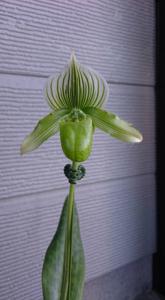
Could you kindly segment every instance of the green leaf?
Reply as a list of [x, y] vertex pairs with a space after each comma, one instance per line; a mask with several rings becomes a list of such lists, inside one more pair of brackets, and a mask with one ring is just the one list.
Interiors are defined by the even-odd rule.
[[[72, 222], [71, 230], [68, 237], [68, 224], [67, 219], [69, 207], [69, 201], [67, 196], [65, 201], [61, 215], [60, 221], [56, 232], [51, 243], [48, 248], [45, 256], [42, 273], [42, 280], [43, 294], [44, 300], [82, 300], [83, 288], [84, 284], [85, 268], [85, 261], [83, 248], [81, 239], [80, 234], [79, 223], [77, 210], [74, 202], [73, 201]], [[69, 253], [72, 256], [70, 261]]]
[[23, 142], [21, 146], [21, 154], [24, 154], [29, 152], [32, 151], [37, 148], [45, 141], [50, 137], [56, 133], [59, 129], [59, 123], [60, 119], [68, 113], [69, 113], [69, 110], [63, 109], [61, 110], [56, 111], [52, 113], [51, 113], [39, 121], [34, 129], [31, 134], [28, 135]]
[[89, 115], [90, 115], [93, 121], [94, 125], [103, 131], [109, 134], [113, 137], [126, 142], [136, 143], [137, 142], [141, 142], [143, 138], [140, 132], [136, 129], [132, 127], [132, 125], [123, 120], [121, 120], [118, 116], [113, 113], [98, 108], [88, 107], [89, 108], [84, 108], [83, 111]]

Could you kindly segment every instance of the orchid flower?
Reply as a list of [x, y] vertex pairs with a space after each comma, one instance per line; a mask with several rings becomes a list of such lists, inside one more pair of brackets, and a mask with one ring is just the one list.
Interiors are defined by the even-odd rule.
[[62, 150], [66, 156], [72, 161], [72, 165], [67, 164], [64, 169], [64, 172], [69, 181], [70, 185], [69, 193], [65, 201], [57, 230], [46, 252], [43, 265], [42, 274], [42, 280], [43, 296], [44, 300], [82, 300], [85, 274], [85, 260], [83, 247], [80, 234], [78, 215], [74, 198], [74, 186], [77, 181], [84, 177], [85, 173], [85, 168], [78, 163], [87, 160], [91, 152], [94, 132], [96, 127], [97, 128], [117, 139], [127, 142], [135, 143], [143, 141], [141, 133], [125, 121], [121, 120], [118, 116], [111, 112], [104, 109], [106, 103], [109, 95], [109, 87], [103, 77], [93, 70], [78, 63], [75, 56], [72, 53], [70, 61], [65, 70], [58, 75], [54, 75], [49, 78], [45, 87], [45, 97], [52, 112], [40, 120], [32, 132], [26, 137], [21, 146], [21, 155], [36, 149], [44, 142], [59, 131]]
[[78, 62], [74, 54], [72, 54], [68, 65], [65, 70], [58, 75], [51, 76], [48, 80], [45, 87], [45, 97], [49, 106], [52, 110], [52, 112], [39, 121], [37, 125], [31, 134], [27, 136], [21, 146], [21, 154], [24, 154], [37, 148], [49, 138], [57, 133], [60, 129], [60, 122], [66, 118], [64, 117], [73, 117], [74, 113], [85, 115], [91, 118], [93, 126], [98, 128], [104, 132], [107, 133], [113, 137], [126, 142], [136, 143], [142, 141], [142, 136], [139, 131], [132, 127], [132, 125], [122, 120], [115, 114], [103, 108], [108, 99], [109, 93], [109, 86], [102, 76], [93, 70], [78, 63]]

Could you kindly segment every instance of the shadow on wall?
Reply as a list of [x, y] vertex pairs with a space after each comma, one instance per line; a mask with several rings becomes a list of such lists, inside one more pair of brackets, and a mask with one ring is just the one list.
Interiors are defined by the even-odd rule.
[[135, 300], [165, 300], [165, 298], [161, 296], [160, 297], [157, 293], [153, 292], [149, 292], [151, 293], [144, 294], [135, 298]]

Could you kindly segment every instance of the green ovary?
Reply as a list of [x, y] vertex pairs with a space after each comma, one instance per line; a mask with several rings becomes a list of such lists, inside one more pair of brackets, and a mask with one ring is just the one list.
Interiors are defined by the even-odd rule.
[[93, 128], [92, 121], [90, 117], [86, 117], [84, 118], [79, 120], [78, 118], [74, 120], [67, 120], [61, 121], [60, 126], [60, 134], [61, 144], [63, 151], [67, 158], [68, 158], [73, 161], [80, 162], [87, 160], [90, 154], [92, 149], [93, 135]]

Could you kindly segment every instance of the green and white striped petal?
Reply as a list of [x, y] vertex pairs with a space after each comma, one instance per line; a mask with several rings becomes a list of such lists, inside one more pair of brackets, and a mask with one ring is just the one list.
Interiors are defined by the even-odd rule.
[[52, 113], [51, 113], [39, 121], [33, 131], [26, 137], [21, 146], [21, 154], [24, 154], [32, 151], [39, 147], [40, 145], [50, 137], [56, 133], [59, 129], [59, 122], [61, 119], [63, 117], [69, 113], [69, 110], [63, 109]]
[[109, 94], [109, 88], [107, 83], [102, 76], [93, 70], [89, 68], [83, 66], [78, 63], [74, 55], [72, 53], [68, 67], [62, 72], [58, 75], [54, 75], [49, 78], [47, 83], [45, 87], [45, 96], [50, 107], [54, 110], [64, 108], [78, 108], [82, 109], [85, 107], [93, 106], [94, 107], [101, 107], [107, 101]]
[[127, 121], [122, 120], [116, 115], [115, 114], [108, 111], [104, 111], [104, 110], [97, 108], [89, 107], [84, 109], [84, 112], [89, 115], [92, 119], [95, 126], [105, 132], [109, 134], [113, 137], [126, 142], [135, 143], [141, 142], [143, 138], [140, 132], [136, 129], [131, 126], [132, 125], [126, 122]]

